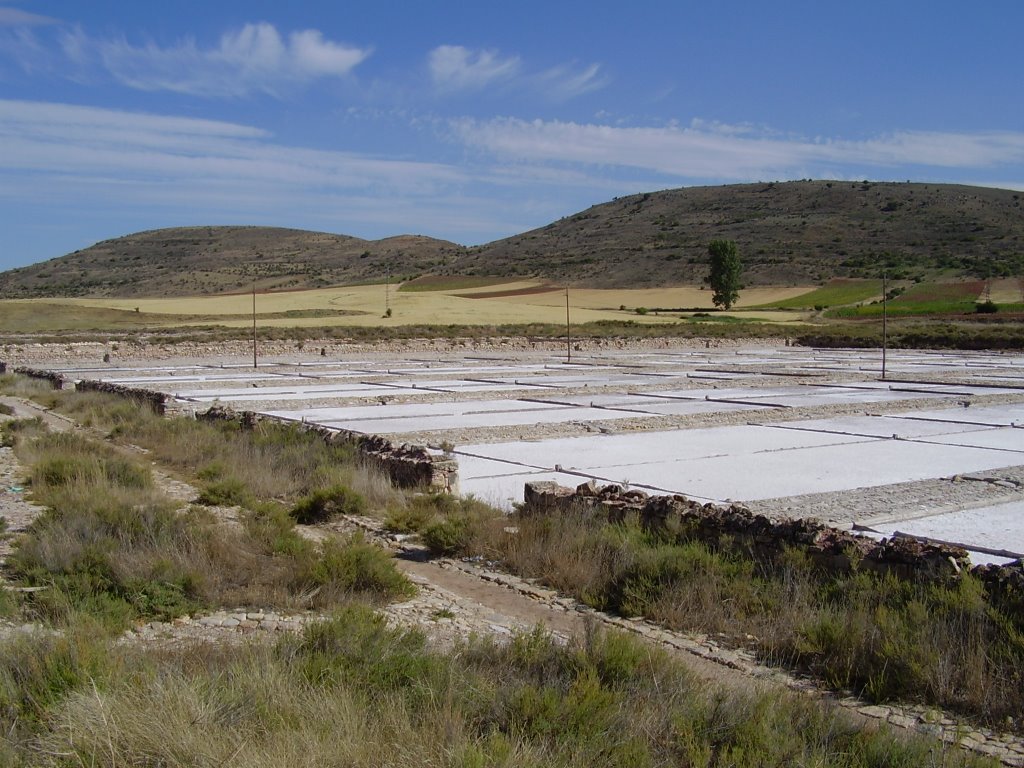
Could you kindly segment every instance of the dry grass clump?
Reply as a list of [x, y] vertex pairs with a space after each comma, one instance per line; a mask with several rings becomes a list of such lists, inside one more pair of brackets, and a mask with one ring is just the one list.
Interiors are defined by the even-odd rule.
[[[0, 681], [22, 667], [33, 671], [19, 681], [22, 690], [50, 689], [38, 717], [9, 744], [11, 764], [120, 766], [128, 765], [371, 766], [394, 765], [483, 766], [787, 766], [796, 764], [839, 766], [979, 766], [992, 764], [970, 758], [953, 747], [854, 727], [844, 716], [807, 699], [789, 696], [727, 693], [693, 680], [683, 664], [629, 636], [591, 631], [563, 646], [539, 629], [500, 645], [476, 638], [449, 652], [434, 651], [419, 633], [390, 627], [374, 612], [354, 606], [275, 645], [169, 652], [157, 658], [130, 652], [119, 662], [90, 670], [94, 684], [80, 674], [92, 656], [87, 647], [69, 655], [48, 642], [36, 647], [21, 645], [0, 664]], [[16, 698], [7, 700], [6, 716], [33, 708]], [[65, 667], [74, 674], [54, 674]]]

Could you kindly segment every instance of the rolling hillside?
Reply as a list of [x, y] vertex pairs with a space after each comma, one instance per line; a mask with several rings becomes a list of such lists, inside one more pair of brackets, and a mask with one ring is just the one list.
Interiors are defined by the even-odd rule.
[[976, 277], [1024, 275], [1024, 210], [1020, 193], [989, 188], [911, 183], [802, 181], [675, 189], [619, 198], [522, 234], [473, 248], [417, 235], [370, 241], [341, 235], [261, 227], [200, 227], [156, 230], [105, 241], [63, 257], [0, 274], [0, 297], [193, 295], [247, 290], [255, 280], [261, 290], [287, 290], [430, 274], [457, 275], [529, 276], [593, 287], [644, 287], [698, 282], [705, 276], [707, 242], [720, 237], [737, 241], [744, 264], [746, 285], [778, 285], [819, 282], [838, 276], [875, 277], [885, 260], [894, 276], [937, 274]]
[[469, 251], [455, 263], [456, 271], [531, 274], [598, 287], [614, 287], [699, 282], [707, 273], [707, 243], [713, 239], [735, 239], [745, 266], [744, 281], [749, 285], [814, 283], [834, 277], [876, 277], [884, 253], [894, 270], [912, 277], [914, 273], [942, 271], [952, 276], [1018, 275], [1024, 273], [1024, 210], [1021, 193], [987, 188], [927, 184], [821, 181], [802, 181], [678, 189], [619, 198], [538, 229]]
[[51, 296], [84, 296], [121, 297], [201, 295], [249, 290], [255, 281], [260, 290], [290, 290], [382, 279], [390, 273], [397, 277], [429, 271], [462, 250], [462, 246], [422, 236], [401, 236], [372, 241], [335, 234], [266, 227], [211, 226], [152, 230], [105, 241], [68, 255], [0, 274], [0, 296], [7, 298]]

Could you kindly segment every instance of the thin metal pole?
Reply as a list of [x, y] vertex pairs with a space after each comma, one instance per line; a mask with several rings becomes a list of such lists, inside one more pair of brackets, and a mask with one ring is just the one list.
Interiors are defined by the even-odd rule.
[[253, 354], [253, 366], [255, 370], [258, 367], [257, 358], [257, 336], [256, 313], [256, 284], [254, 280], [252, 291], [252, 332]]
[[570, 325], [569, 302], [569, 290], [567, 286], [565, 290], [566, 304], [566, 321], [567, 353], [567, 363], [571, 362], [571, 340]]
[[882, 371], [881, 378], [884, 382], [886, 378], [887, 346], [887, 273], [883, 269], [883, 303], [882, 354]]

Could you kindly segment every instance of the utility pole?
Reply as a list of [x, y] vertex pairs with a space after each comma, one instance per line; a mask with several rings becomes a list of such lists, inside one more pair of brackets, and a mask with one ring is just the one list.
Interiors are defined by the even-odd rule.
[[883, 285], [883, 299], [882, 306], [883, 310], [882, 317], [883, 321], [882, 326], [882, 365], [881, 380], [885, 382], [886, 378], [887, 344], [887, 272], [883, 269], [882, 279]]
[[571, 332], [570, 325], [569, 302], [569, 289], [567, 285], [565, 290], [566, 306], [566, 324], [567, 354], [567, 363], [571, 363]]
[[386, 317], [390, 308], [389, 300], [390, 282], [390, 268], [388, 268], [386, 272], [385, 295], [385, 315]]
[[256, 283], [254, 279], [252, 290], [252, 335], [253, 357], [253, 366], [255, 370], [258, 367], [257, 358], [257, 336], [256, 313]]

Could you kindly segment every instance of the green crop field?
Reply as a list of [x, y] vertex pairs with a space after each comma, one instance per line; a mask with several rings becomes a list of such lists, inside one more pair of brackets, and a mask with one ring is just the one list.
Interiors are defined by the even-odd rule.
[[857, 303], [880, 297], [882, 292], [882, 282], [878, 280], [844, 279], [834, 279], [820, 287], [804, 294], [763, 305], [757, 308], [796, 309], [811, 309], [817, 307], [838, 307]]
[[402, 283], [398, 290], [405, 292], [444, 291], [465, 290], [505, 284], [514, 282], [514, 279], [497, 277], [461, 276], [424, 276]]
[[[907, 315], [930, 315], [973, 314], [985, 286], [984, 280], [944, 283], [936, 283], [926, 282], [912, 285], [902, 293], [889, 300], [886, 307], [887, 311], [894, 316]], [[865, 306], [840, 308], [828, 314], [833, 317], [856, 317], [881, 315], [883, 310], [881, 302]]]

